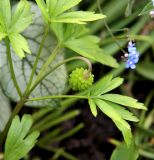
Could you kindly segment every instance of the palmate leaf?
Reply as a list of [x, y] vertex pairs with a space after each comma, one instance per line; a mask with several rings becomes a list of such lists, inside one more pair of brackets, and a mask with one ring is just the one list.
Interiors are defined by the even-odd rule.
[[95, 118], [97, 115], [97, 110], [95, 102], [90, 98], [89, 97], [88, 101], [90, 108], [91, 112]]
[[91, 95], [93, 96], [97, 96], [108, 92], [116, 88], [122, 84], [123, 83], [123, 79], [119, 77], [113, 78], [114, 77], [110, 74], [106, 76], [103, 78], [103, 79], [101, 84], [97, 85], [96, 86], [96, 87], [91, 90]]
[[101, 83], [97, 84], [96, 85], [93, 89], [92, 87], [91, 94], [92, 96], [96, 96], [101, 95], [105, 88], [110, 84], [112, 79], [113, 79], [113, 76], [110, 74], [104, 77], [103, 78], [101, 81]]
[[30, 54], [31, 52], [29, 48], [27, 40], [22, 36], [20, 34], [16, 33], [13, 33], [9, 35], [9, 37], [12, 47], [17, 55], [21, 58], [25, 57], [24, 51], [25, 52]]
[[38, 6], [43, 14], [43, 15], [45, 18], [45, 19], [47, 23], [50, 18], [47, 11], [46, 4], [44, 0], [35, 0]]
[[59, 15], [64, 12], [75, 6], [81, 2], [83, 0], [46, 0], [48, 10], [50, 11], [50, 16], [54, 15], [55, 16]]
[[119, 77], [115, 78], [110, 74], [108, 75], [102, 79], [101, 83], [98, 83], [95, 87], [90, 89], [89, 93], [90, 93], [89, 99], [88, 100], [92, 114], [96, 117], [97, 113], [97, 109], [96, 106], [98, 106], [102, 112], [112, 119], [112, 120], [116, 125], [118, 129], [122, 132], [124, 139], [128, 146], [131, 144], [132, 138], [131, 128], [129, 124], [128, 124], [126, 120], [136, 122], [138, 122], [138, 118], [131, 113], [131, 112], [127, 110], [122, 106], [127, 106], [138, 109], [146, 109], [145, 105], [136, 101], [138, 100], [126, 96], [115, 94], [104, 94], [116, 88], [123, 83], [123, 79]]
[[64, 44], [65, 42], [70, 40], [70, 39], [74, 40], [72, 39], [77, 39], [77, 38], [85, 36], [85, 35], [89, 35], [89, 31], [90, 32], [88, 28], [86, 27], [85, 26], [85, 25], [69, 24], [57, 23], [53, 23], [51, 26], [51, 27], [57, 38], [60, 43]]
[[29, 115], [24, 115], [20, 122], [19, 116], [16, 116], [13, 120], [9, 130], [8, 133], [5, 145], [4, 158], [6, 160], [18, 160], [24, 157], [34, 146], [39, 135], [39, 132], [37, 131], [35, 131], [29, 134], [29, 131], [32, 125], [32, 117]]
[[100, 14], [94, 14], [94, 12], [80, 11], [73, 11], [75, 12], [69, 12], [63, 13], [63, 14], [58, 16], [51, 20], [51, 22], [55, 22], [68, 23], [73, 23], [82, 24], [86, 24], [86, 22], [91, 21], [97, 20], [100, 19], [104, 18], [107, 16], [103, 16]]
[[76, 39], [74, 39], [67, 41], [64, 43], [65, 47], [70, 49], [83, 56], [90, 59], [101, 63], [108, 66], [113, 67], [118, 67], [118, 64], [114, 58], [109, 55], [105, 54], [103, 50], [101, 50], [96, 42], [99, 42], [95, 39], [98, 39], [94, 36], [86, 36]]
[[15, 10], [12, 16], [11, 25], [10, 32], [15, 32], [19, 33], [23, 31], [31, 24], [32, 20], [32, 15], [30, 11], [30, 3], [25, 0], [21, 0], [23, 1], [20, 1], [16, 8], [14, 6]]
[[98, 42], [98, 38], [94, 36], [85, 36], [81, 37], [77, 39], [72, 39], [71, 41], [71, 39], [65, 42], [64, 43], [65, 47], [66, 47], [80, 54], [81, 55], [91, 59], [93, 59], [99, 49]]
[[13, 17], [11, 14], [10, 0], [0, 0], [0, 40], [1, 40], [7, 36], [8, 36], [12, 44], [12, 46], [16, 54], [21, 58], [22, 58], [25, 56], [24, 52], [31, 53], [29, 49], [28, 43], [27, 43], [26, 39], [19, 34], [21, 32], [29, 26], [29, 25], [32, 21], [32, 16], [30, 10], [30, 4], [26, 0], [22, 0], [18, 3], [18, 7], [15, 8], [17, 9], [14, 9]]
[[114, 67], [118, 67], [118, 64], [114, 58], [109, 55], [108, 55], [99, 47], [99, 43], [100, 39], [96, 36], [94, 36], [89, 33], [89, 29], [83, 25], [71, 24], [63, 24], [55, 23], [51, 25], [51, 27], [57, 38], [60, 43], [63, 44], [64, 47], [74, 51], [75, 52], [85, 57], [101, 63], [108, 66]]
[[6, 29], [10, 26], [11, 20], [11, 13], [10, 0], [0, 0], [0, 23], [2, 26], [3, 27]]
[[12, 17], [10, 28], [9, 30], [10, 34], [8, 36], [10, 40], [12, 47], [17, 55], [21, 58], [25, 57], [25, 53], [23, 52], [30, 53], [31, 53], [27, 40], [22, 36], [19, 33], [26, 29], [30, 24], [32, 21], [32, 16], [30, 10], [30, 3], [25, 0], [23, 0], [19, 2], [17, 7], [16, 8]]
[[145, 104], [137, 102], [137, 100], [133, 98], [130, 97], [117, 94], [103, 94], [105, 95], [101, 95], [100, 98], [104, 100], [110, 101], [121, 105], [127, 106], [138, 109], [146, 109], [144, 110], [148, 109], [143, 105]]
[[129, 111], [125, 108], [124, 107], [114, 103], [108, 101], [104, 101], [106, 102], [115, 109], [118, 114], [124, 119], [129, 121], [138, 122], [139, 120], [136, 116], [135, 117], [133, 113]]
[[[77, 25], [70, 24], [66, 25], [64, 25], [60, 27], [63, 28], [63, 36], [59, 30], [60, 28], [59, 29], [53, 28], [57, 36], [61, 37], [57, 39], [59, 39], [62, 41], [64, 46], [85, 57], [101, 63], [108, 66], [114, 67], [118, 67], [118, 64], [114, 58], [109, 55], [108, 55], [99, 47], [99, 43], [100, 39], [97, 37], [89, 34], [89, 30], [84, 26], [83, 25], [79, 26]], [[63, 41], [62, 38], [62, 36], [63, 37]]]
[[98, 99], [96, 99], [94, 100], [96, 104], [104, 114], [105, 114], [113, 120], [113, 121], [121, 132], [122, 132], [124, 139], [128, 146], [131, 144], [132, 139], [132, 135], [130, 126], [122, 117], [116, 110], [116, 109], [111, 106], [110, 104], [105, 101]]
[[132, 141], [132, 137], [131, 128], [130, 126], [125, 120], [121, 121], [113, 120], [118, 129], [121, 131], [124, 138], [124, 140], [128, 147], [129, 145], [130, 147], [130, 145]]
[[70, 9], [78, 4], [82, 0], [46, 0], [46, 4], [44, 0], [36, 0], [36, 2], [41, 10], [46, 20], [46, 21], [51, 22], [70, 23], [83, 24], [87, 22], [88, 21], [92, 21], [100, 19], [107, 17], [101, 14], [96, 14], [93, 12], [80, 11], [70, 12], [66, 12]]

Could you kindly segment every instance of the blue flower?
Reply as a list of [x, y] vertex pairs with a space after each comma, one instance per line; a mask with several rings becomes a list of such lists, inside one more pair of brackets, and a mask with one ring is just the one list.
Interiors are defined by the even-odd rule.
[[152, 0], [153, 5], [154, 7], [154, 0]]
[[125, 66], [127, 68], [135, 69], [136, 67], [137, 62], [138, 64], [139, 58], [139, 53], [136, 48], [135, 43], [134, 44], [131, 40], [128, 44], [128, 51], [127, 60]]

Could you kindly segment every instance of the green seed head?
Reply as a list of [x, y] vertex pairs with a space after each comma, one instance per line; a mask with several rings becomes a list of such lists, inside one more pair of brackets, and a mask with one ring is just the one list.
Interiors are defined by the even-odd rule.
[[77, 68], [70, 74], [69, 83], [70, 85], [73, 90], [84, 90], [86, 89], [93, 84], [94, 79], [94, 75], [86, 69], [82, 68]]

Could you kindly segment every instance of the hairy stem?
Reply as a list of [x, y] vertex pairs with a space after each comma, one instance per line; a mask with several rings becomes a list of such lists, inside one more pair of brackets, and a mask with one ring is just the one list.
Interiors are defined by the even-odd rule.
[[[12, 121], [16, 114], [17, 115], [23, 107], [26, 101], [27, 97], [29, 97], [29, 96], [31, 92], [30, 93], [27, 89], [27, 93], [22, 96], [22, 94], [19, 88], [18, 85], [15, 75], [12, 62], [10, 49], [9, 40], [10, 39], [6, 39], [7, 53], [10, 66], [10, 67], [12, 78], [17, 89], [18, 88], [17, 92], [18, 91], [19, 92], [20, 91], [20, 95], [21, 99], [17, 104], [14, 110], [13, 111], [13, 112], [6, 125], [0, 137], [0, 144], [4, 144], [3, 143], [5, 139], [10, 126]], [[54, 55], [53, 57], [52, 55], [52, 59], [54, 59], [55, 58], [55, 53], [51, 54]], [[41, 47], [42, 46], [44, 45], [42, 44], [40, 44], [40, 50], [42, 50]], [[35, 65], [37, 66], [37, 62]], [[55, 48], [54, 52], [56, 50]], [[44, 35], [43, 38], [44, 40]], [[41, 54], [40, 52], [39, 54]], [[43, 43], [43, 40], [42, 41]], [[57, 46], [56, 47], [57, 49]]]
[[27, 91], [27, 95], [31, 95], [30, 94], [40, 82], [43, 78], [44, 79], [45, 76], [44, 76], [46, 73], [50, 64], [52, 63], [58, 53], [58, 52], [60, 48], [60, 44], [58, 43], [52, 53], [49, 57], [48, 59], [41, 69], [36, 78], [33, 84], [32, 85], [32, 86], [28, 92]]
[[46, 96], [42, 97], [30, 98], [26, 100], [29, 101], [35, 101], [44, 100], [51, 99], [64, 98], [77, 98], [84, 99], [88, 99], [88, 97], [87, 96], [73, 95], [52, 95], [54, 96], [50, 95], [52, 96]]
[[15, 74], [12, 60], [10, 46], [10, 42], [8, 38], [6, 38], [5, 41], [7, 52], [7, 57], [9, 64], [10, 71], [12, 80], [13, 80], [14, 85], [17, 91], [19, 96], [20, 96], [20, 99], [22, 97], [22, 93], [19, 87]]
[[46, 26], [44, 34], [40, 45], [38, 51], [34, 64], [30, 77], [29, 81], [27, 85], [27, 87], [25, 93], [26, 94], [31, 86], [34, 76], [37, 66], [40, 56], [42, 52], [43, 46], [47, 36], [49, 29], [49, 28], [50, 27]]

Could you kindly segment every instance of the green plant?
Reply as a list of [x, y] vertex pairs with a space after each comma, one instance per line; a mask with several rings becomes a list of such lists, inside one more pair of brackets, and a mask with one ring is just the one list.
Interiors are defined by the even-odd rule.
[[[17, 103], [5, 128], [0, 135], [0, 142], [3, 143], [8, 132], [8, 137], [6, 140], [6, 148], [4, 155], [5, 158], [9, 160], [9, 152], [7, 149], [9, 145], [7, 141], [10, 136], [10, 132], [13, 132], [12, 127], [17, 119], [17, 115], [25, 105], [37, 107], [49, 107], [53, 108], [61, 105], [57, 99], [67, 98], [61, 107], [66, 103], [68, 107], [78, 99], [84, 99], [88, 101], [92, 113], [96, 118], [98, 108], [111, 119], [122, 133], [126, 144], [121, 149], [129, 149], [131, 145], [135, 146], [130, 126], [126, 120], [136, 122], [140, 120], [130, 111], [124, 107], [147, 110], [143, 103], [139, 103], [136, 99], [119, 94], [115, 94], [107, 93], [122, 85], [124, 79], [116, 76], [124, 71], [124, 64], [120, 64], [120, 66], [112, 56], [119, 49], [125, 53], [125, 52], [122, 48], [126, 43], [119, 44], [118, 38], [126, 39], [126, 35], [119, 37], [115, 37], [105, 20], [92, 23], [88, 26], [86, 24], [88, 22], [106, 18], [106, 16], [102, 14], [97, 14], [90, 11], [78, 11], [73, 8], [81, 2], [81, 0], [36, 0], [37, 5], [29, 2], [25, 0], [21, 0], [16, 7], [14, 7], [12, 12], [11, 10], [10, 0], [0, 0], [0, 40], [5, 40], [1, 44], [1, 48], [3, 48], [1, 55], [4, 61], [1, 65], [1, 74], [3, 78], [1, 79], [2, 87], [8, 97]], [[110, 67], [117, 68], [112, 70], [110, 74], [102, 77], [99, 81], [92, 85], [93, 79], [90, 61], [91, 60], [93, 64], [97, 62]], [[145, 19], [142, 19], [131, 29], [129, 37], [148, 42], [143, 47], [141, 54], [153, 41], [153, 39], [146, 36], [137, 36], [135, 35], [145, 23]], [[41, 10], [43, 18], [38, 22], [43, 28], [40, 33], [42, 38], [38, 40], [36, 49], [33, 44], [35, 39], [28, 35], [31, 26], [32, 30], [36, 22], [37, 23], [35, 15], [40, 14], [39, 9]], [[55, 124], [48, 123], [51, 115], [49, 114], [48, 118], [44, 118], [41, 123], [35, 124], [30, 131], [31, 135], [36, 132], [31, 132], [37, 129], [41, 132], [51, 127]], [[67, 71], [64, 65], [67, 65], [68, 70], [73, 71], [69, 79], [70, 85], [72, 89], [83, 90], [83, 91], [75, 95], [64, 94], [67, 80]], [[103, 22], [112, 37], [107, 37], [105, 42], [101, 41], [98, 36], [92, 35], [99, 29]], [[38, 142], [38, 146], [48, 149], [47, 142], [49, 138], [53, 138], [53, 132], [46, 138], [41, 138]], [[38, 131], [36, 136], [35, 135], [31, 145], [27, 147], [27, 152], [13, 159], [17, 160], [24, 156], [33, 147], [38, 135]], [[54, 123], [59, 123], [69, 117], [75, 117], [79, 112], [67, 113], [60, 121], [55, 118]], [[81, 56], [68, 56], [68, 58], [64, 58], [63, 53], [68, 50]], [[142, 65], [139, 64], [136, 71], [149, 77], [149, 74], [143, 73]], [[132, 20], [127, 20], [118, 24], [118, 28], [121, 28]], [[49, 111], [42, 110], [38, 113], [43, 114], [37, 119], [44, 117]], [[67, 157], [64, 151], [53, 149], [53, 152], [60, 153]], [[76, 65], [75, 60], [85, 61], [83, 65]], [[88, 70], [84, 69], [73, 69], [84, 66], [85, 64], [89, 66]], [[21, 121], [23, 128], [27, 126], [23, 122], [24, 116]], [[18, 143], [17, 147], [19, 147], [18, 151], [20, 151], [22, 144]], [[98, 7], [101, 12], [101, 4], [98, 0]], [[140, 15], [143, 15], [147, 10], [147, 8], [142, 11]], [[131, 6], [130, 2], [127, 10], [131, 10]], [[19, 74], [18, 66], [23, 71]], [[83, 127], [79, 125], [76, 129], [79, 130]], [[30, 67], [31, 68], [26, 73], [26, 67]], [[86, 81], [79, 83], [79, 80], [85, 79]], [[126, 5], [128, 2], [122, 2], [121, 5]], [[64, 137], [59, 136], [57, 139], [63, 139]], [[56, 115], [56, 111], [54, 111], [52, 116]], [[28, 133], [23, 131], [20, 135]], [[17, 80], [20, 75], [21, 77], [20, 81]], [[10, 87], [8, 87], [8, 80], [10, 83]], [[34, 15], [29, 11], [33, 10]], [[107, 44], [102, 48], [103, 43]], [[75, 64], [71, 68], [71, 63]], [[28, 128], [32, 127], [30, 123]], [[150, 78], [153, 79], [152, 73]], [[107, 17], [111, 17], [107, 13]], [[6, 56], [2, 55], [6, 52]], [[60, 76], [63, 72], [64, 76]], [[56, 83], [58, 87], [54, 87]], [[76, 132], [75, 129], [71, 133]], [[135, 156], [134, 160], [139, 156]], [[60, 131], [55, 130], [55, 133]], [[113, 4], [110, 2], [109, 6]], [[57, 113], [58, 116], [62, 114]], [[8, 63], [7, 67], [4, 66]], [[51, 39], [52, 43], [49, 43]], [[114, 45], [116, 42], [117, 46]], [[19, 126], [19, 121], [17, 122]]]

